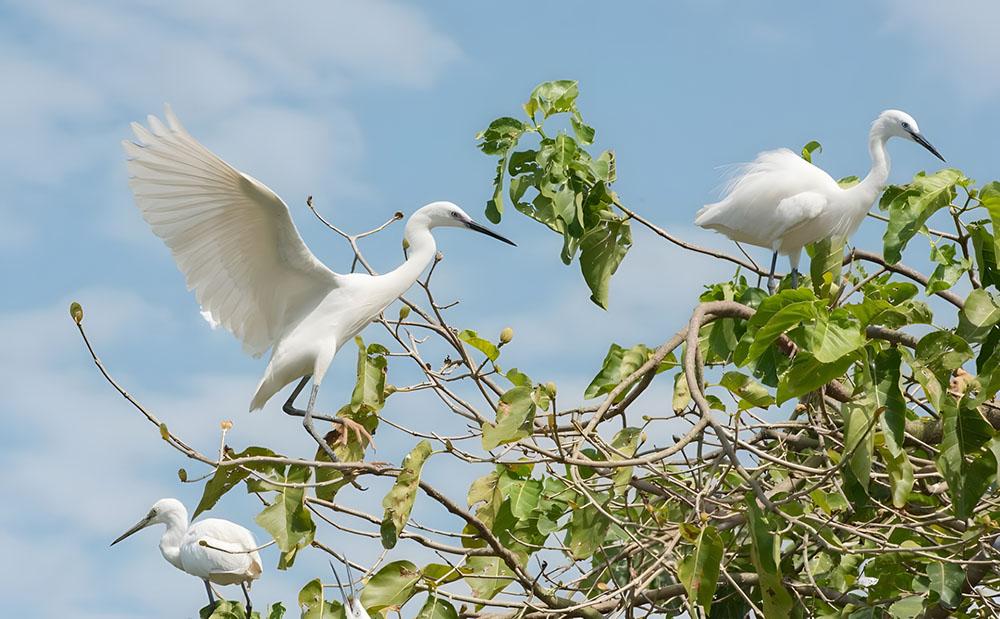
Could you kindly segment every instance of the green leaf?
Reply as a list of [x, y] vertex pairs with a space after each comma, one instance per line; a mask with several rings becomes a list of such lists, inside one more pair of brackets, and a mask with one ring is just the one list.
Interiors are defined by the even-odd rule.
[[919, 340], [916, 350], [917, 358], [937, 373], [949, 374], [954, 370], [960, 368], [966, 362], [972, 359], [973, 353], [967, 342], [949, 331], [936, 331], [927, 334]]
[[592, 160], [590, 164], [591, 169], [595, 177], [599, 180], [605, 183], [613, 183], [616, 179], [616, 173], [615, 156], [613, 151], [608, 150], [601, 153], [597, 158]]
[[954, 563], [936, 562], [927, 564], [927, 575], [929, 579], [929, 590], [945, 608], [955, 608], [961, 597], [961, 592], [965, 577], [963, 567]]
[[508, 160], [505, 152], [499, 159], [497, 164], [496, 173], [493, 182], [494, 191], [490, 199], [486, 204], [485, 213], [487, 218], [491, 223], [498, 224], [501, 220], [504, 211], [503, 196], [504, 171]]
[[896, 619], [913, 619], [923, 613], [923, 596], [912, 595], [903, 598], [893, 603], [888, 610], [890, 615]]
[[516, 368], [510, 368], [504, 376], [515, 386], [530, 387], [534, 384], [529, 376], [520, 371]]
[[497, 490], [499, 475], [498, 471], [493, 471], [488, 474], [475, 480], [470, 487], [467, 496], [467, 503], [470, 508], [478, 502], [487, 502], [491, 500]]
[[592, 144], [595, 136], [595, 132], [594, 128], [584, 123], [579, 114], [576, 114], [571, 117], [571, 125], [577, 140], [586, 145]]
[[499, 355], [499, 351], [498, 347], [488, 340], [479, 337], [475, 331], [467, 329], [462, 331], [458, 334], [459, 339], [482, 352], [491, 361], [496, 361]]
[[919, 172], [910, 184], [903, 187], [890, 187], [884, 194], [880, 203], [880, 208], [889, 210], [889, 222], [883, 237], [884, 247], [884, 259], [889, 263], [900, 262], [901, 253], [910, 239], [921, 230], [928, 218], [937, 211], [948, 206], [956, 195], [955, 185], [967, 182], [962, 173], [954, 169], [943, 169], [929, 176]]
[[465, 576], [465, 581], [477, 598], [492, 599], [510, 583], [514, 573], [510, 569], [499, 557], [491, 556], [471, 556], [460, 569]]
[[307, 583], [300, 591], [298, 597], [298, 603], [302, 610], [301, 619], [344, 619], [343, 607], [338, 603], [325, 601], [322, 582], [317, 578]]
[[500, 117], [491, 122], [489, 126], [477, 135], [476, 139], [481, 140], [479, 147], [486, 155], [504, 155], [513, 147], [528, 128], [522, 121], [509, 117]]
[[[213, 605], [209, 605], [200, 609], [199, 614], [200, 619], [247, 619], [246, 608], [242, 602], [225, 600], [220, 599]], [[285, 609], [279, 602], [272, 606], [268, 615], [268, 619], [281, 619], [284, 615]], [[252, 619], [260, 619], [260, 613], [255, 610], [252, 614]]]
[[892, 494], [892, 503], [897, 508], [904, 508], [908, 500], [914, 484], [914, 471], [905, 451], [894, 452], [886, 447], [880, 450], [883, 457], [889, 478], [889, 483]]
[[[206, 484], [201, 498], [193, 514], [192, 519], [213, 507], [222, 496], [249, 476], [249, 469], [255, 469], [259, 470], [264, 467], [257, 467], [250, 465], [245, 467], [235, 466], [218, 466], [213, 475]], [[262, 456], [275, 457], [277, 454], [269, 449], [261, 447], [248, 447], [242, 452], [235, 454], [227, 454], [227, 459], [239, 459], [247, 457]]]
[[1000, 307], [995, 300], [987, 291], [980, 289], [973, 289], [965, 301], [964, 307], [959, 314], [959, 325], [957, 331], [957, 335], [970, 342], [978, 342], [985, 338], [991, 327], [1000, 321]]
[[[968, 222], [966, 226], [973, 245], [977, 270], [984, 286], [1000, 287], [1000, 268], [997, 261], [997, 240], [994, 235], [984, 222]], [[995, 223], [992, 230], [997, 230]], [[995, 208], [1000, 205], [999, 201]]]
[[682, 413], [691, 402], [691, 397], [689, 388], [683, 371], [679, 371], [674, 378], [674, 387], [672, 401], [672, 408], [675, 413]]
[[812, 154], [815, 152], [822, 152], [822, 148], [821, 144], [817, 141], [813, 140], [804, 145], [801, 151], [802, 158], [811, 163], [812, 161]]
[[[585, 399], [591, 399], [610, 393], [629, 376], [635, 372], [652, 357], [653, 351], [644, 345], [639, 344], [627, 349], [612, 343], [602, 363], [602, 368], [587, 387], [584, 395]], [[668, 356], [655, 371], [659, 372], [676, 363], [672, 356]], [[621, 401], [628, 394], [628, 389], [624, 389], [615, 401]]]
[[888, 348], [877, 353], [874, 359], [875, 387], [874, 393], [876, 410], [884, 408], [884, 412], [880, 419], [881, 425], [886, 438], [886, 443], [892, 453], [902, 453], [906, 411], [906, 407], [899, 384], [900, 378], [901, 356], [898, 348]]
[[458, 613], [451, 603], [444, 599], [430, 593], [425, 603], [414, 619], [458, 619]]
[[842, 309], [837, 309], [828, 316], [818, 313], [815, 321], [805, 326], [804, 334], [805, 338], [805, 347], [819, 363], [831, 363], [860, 348], [865, 344], [866, 338], [859, 321], [849, 312]]
[[383, 546], [387, 549], [393, 548], [411, 513], [419, 484], [422, 467], [433, 450], [428, 440], [421, 440], [403, 460], [400, 471], [393, 486], [383, 499], [384, 516], [381, 525], [381, 536]]
[[934, 331], [924, 336], [919, 340], [913, 357], [903, 350], [904, 357], [912, 369], [914, 376], [922, 387], [928, 400], [933, 407], [940, 409], [943, 405], [943, 397], [950, 380], [951, 373], [973, 357], [973, 353], [967, 342], [950, 331]]
[[982, 448], [995, 436], [990, 425], [984, 420], [977, 409], [958, 405], [952, 396], [943, 397], [940, 410], [943, 433], [937, 460], [937, 467], [947, 483], [956, 516], [964, 520], [970, 516], [974, 507], [985, 491], [991, 481], [991, 476], [996, 472], [997, 462], [992, 452]]
[[906, 505], [914, 483], [913, 469], [903, 445], [906, 415], [906, 407], [899, 384], [900, 380], [901, 356], [898, 348], [893, 347], [878, 352], [874, 358], [874, 387], [871, 391], [874, 401], [875, 411], [883, 410], [879, 419], [885, 447], [882, 453], [888, 473], [893, 505], [898, 508], [902, 508]]
[[[611, 452], [610, 461], [618, 461], [633, 457], [643, 436], [640, 428], [626, 427], [617, 433], [612, 440], [611, 445], [618, 453]], [[627, 489], [632, 476], [632, 467], [617, 467], [612, 474], [613, 486], [616, 495], [621, 495]]]
[[461, 571], [449, 565], [433, 563], [425, 565], [421, 572], [424, 579], [439, 585], [454, 582], [462, 578]]
[[723, 553], [723, 541], [714, 527], [709, 526], [702, 529], [695, 543], [694, 552], [683, 559], [678, 566], [678, 574], [692, 604], [699, 604], [707, 614], [711, 607], [718, 581]]
[[855, 374], [856, 392], [853, 398], [842, 407], [845, 428], [844, 450], [842, 456], [849, 459], [849, 467], [854, 477], [866, 491], [869, 485], [874, 448], [876, 407], [875, 406], [875, 391], [867, 371], [862, 366]]
[[841, 274], [843, 268], [844, 250], [846, 239], [842, 237], [829, 237], [807, 246], [807, 251], [810, 257], [810, 278], [816, 295], [821, 298], [834, 298], [840, 289]]
[[541, 480], [515, 478], [508, 475], [503, 475], [499, 478], [497, 486], [501, 495], [510, 501], [510, 508], [513, 515], [518, 518], [525, 519], [529, 517], [537, 506], [542, 492], [542, 484]]
[[750, 377], [737, 371], [725, 372], [720, 381], [721, 385], [740, 398], [739, 409], [744, 410], [756, 407], [766, 409], [774, 403], [774, 399], [765, 387]]
[[575, 559], [580, 560], [593, 556], [596, 551], [603, 546], [608, 530], [610, 520], [591, 503], [574, 509], [568, 526], [566, 543]]
[[[331, 467], [315, 467], [315, 493], [317, 498], [328, 501], [333, 501], [337, 493], [341, 488], [349, 483], [349, 478], [344, 475], [342, 471]], [[330, 458], [322, 447], [317, 446], [317, 449], [313, 459], [322, 462], [330, 462]], [[345, 459], [341, 461], [359, 461], [361, 457], [350, 460]]]
[[792, 616], [792, 598], [783, 583], [780, 568], [780, 550], [781, 544], [779, 536], [775, 534], [769, 522], [757, 506], [755, 497], [751, 494], [746, 497], [747, 513], [747, 526], [751, 541], [751, 559], [759, 578], [759, 587], [761, 591], [766, 619], [780, 619]]
[[484, 449], [488, 451], [502, 444], [513, 442], [530, 435], [537, 405], [531, 397], [533, 390], [529, 387], [514, 387], [502, 395], [498, 407], [496, 424], [486, 423], [482, 426], [482, 444]]
[[357, 381], [351, 399], [351, 412], [358, 412], [364, 405], [373, 411], [378, 411], [384, 406], [385, 392], [385, 381], [387, 369], [387, 349], [377, 344], [369, 345], [366, 350], [363, 340], [357, 336], [355, 340], [359, 348], [357, 367]]
[[831, 381], [844, 375], [857, 358], [856, 353], [849, 354], [831, 363], [822, 363], [815, 359], [809, 352], [799, 351], [796, 355], [789, 369], [779, 377], [776, 400], [779, 405], [790, 399], [798, 397], [815, 390]]
[[575, 101], [579, 93], [578, 82], [574, 80], [557, 80], [540, 83], [532, 92], [524, 108], [528, 116], [533, 118], [537, 112], [541, 112], [545, 118], [557, 113], [568, 112], [574, 109]]
[[[744, 353], [742, 341], [734, 354], [734, 361], [739, 365], [744, 365], [762, 355], [785, 332], [805, 321], [813, 319], [816, 315], [815, 298], [805, 301], [799, 301], [790, 303], [779, 308], [775, 311], [771, 311], [771, 304], [761, 306], [757, 314], [763, 312], [762, 320], [757, 320], [756, 314], [750, 319], [744, 341], [749, 338], [749, 347]], [[787, 295], [785, 299], [794, 298], [801, 295]], [[812, 298], [812, 291], [807, 292]]]
[[932, 245], [930, 259], [938, 264], [929, 279], [925, 289], [927, 294], [931, 294], [951, 288], [971, 267], [971, 261], [964, 259], [956, 259], [956, 246], [951, 244]]
[[592, 293], [591, 300], [603, 309], [607, 309], [609, 280], [616, 271], [632, 244], [631, 230], [628, 221], [616, 218], [589, 229], [584, 235], [580, 244], [581, 249], [580, 264], [584, 278]]
[[[279, 487], [273, 502], [254, 518], [257, 523], [271, 534], [282, 554], [279, 560], [278, 569], [286, 569], [292, 565], [297, 551], [312, 543], [316, 528], [310, 513], [304, 504], [305, 487]], [[310, 477], [311, 469], [305, 466], [289, 465], [287, 473], [281, 481], [287, 484], [305, 484]]]
[[386, 608], [400, 608], [413, 596], [416, 590], [416, 585], [421, 577], [421, 572], [412, 562], [403, 560], [386, 564], [370, 578], [361, 593], [361, 603], [368, 611], [379, 611]]
[[[994, 181], [983, 186], [980, 190], [979, 195], [979, 199], [981, 203], [989, 212], [993, 230], [992, 240], [993, 242], [990, 253], [994, 259], [993, 266], [996, 267], [996, 256], [1000, 256], [1000, 240], [997, 239], [996, 233], [1000, 228], [1000, 182]], [[984, 277], [984, 282], [989, 281]]]
[[[818, 299], [810, 289], [804, 288], [782, 290], [775, 294], [764, 297], [757, 306], [756, 311], [746, 324], [746, 331], [740, 342], [740, 349], [734, 354], [734, 360], [741, 364], [746, 362], [749, 346], [754, 340], [759, 330], [768, 324], [777, 313], [787, 306], [804, 302], [814, 302]], [[725, 300], [726, 295], [719, 298], [705, 298], [703, 294], [702, 300]]]

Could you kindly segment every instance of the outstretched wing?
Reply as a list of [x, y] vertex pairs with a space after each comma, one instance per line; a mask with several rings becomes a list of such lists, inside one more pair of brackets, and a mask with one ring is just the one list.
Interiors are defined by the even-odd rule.
[[785, 232], [800, 225], [817, 214], [816, 206], [840, 190], [837, 183], [824, 171], [787, 149], [761, 152], [754, 161], [741, 167], [726, 186], [724, 197], [718, 202], [707, 205], [698, 212], [695, 223], [702, 227], [718, 230], [734, 240], [769, 248]]
[[138, 142], [124, 141], [131, 187], [139, 209], [155, 234], [164, 240], [209, 321], [222, 325], [243, 342], [245, 352], [258, 357], [274, 344], [288, 318], [338, 286], [340, 278], [313, 255], [298, 234], [285, 203], [264, 184], [230, 166], [187, 133], [167, 105], [165, 112], [166, 126], [155, 116], [148, 116], [149, 129], [137, 123], [131, 124]]

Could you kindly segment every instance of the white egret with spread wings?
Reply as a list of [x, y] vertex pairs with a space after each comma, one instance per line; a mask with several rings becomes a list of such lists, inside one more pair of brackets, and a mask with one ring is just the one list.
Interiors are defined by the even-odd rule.
[[[431, 228], [454, 227], [474, 230], [513, 245], [509, 240], [473, 221], [464, 211], [451, 202], [433, 202], [417, 210], [405, 225], [404, 238], [408, 245], [407, 259], [397, 268], [382, 275], [334, 273], [311, 253], [295, 228], [286, 204], [263, 183], [235, 169], [198, 142], [183, 128], [168, 106], [164, 123], [150, 115], [147, 127], [132, 123], [137, 142], [123, 141], [128, 158], [129, 183], [138, 207], [155, 234], [165, 241], [204, 313], [214, 323], [221, 324], [243, 342], [244, 350], [256, 358], [271, 349], [271, 358], [250, 404], [250, 411], [259, 409], [283, 387], [299, 380], [282, 410], [303, 418], [303, 425], [333, 460], [333, 452], [313, 427], [313, 418], [338, 423], [371, 440], [366, 430], [355, 421], [315, 414], [314, 407], [319, 387], [337, 350], [352, 339], [416, 281], [437, 253]], [[295, 408], [294, 401], [311, 377], [313, 384], [306, 410]]]

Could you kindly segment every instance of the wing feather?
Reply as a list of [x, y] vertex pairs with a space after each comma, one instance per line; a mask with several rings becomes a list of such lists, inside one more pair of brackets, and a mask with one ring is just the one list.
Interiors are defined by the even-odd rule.
[[210, 322], [220, 324], [241, 340], [247, 353], [258, 357], [275, 343], [291, 314], [298, 314], [304, 305], [314, 303], [340, 284], [340, 276], [323, 265], [310, 251], [297, 232], [286, 204], [261, 182], [237, 170], [200, 144], [184, 129], [168, 106], [165, 112], [166, 124], [150, 114], [146, 127], [134, 122], [131, 126], [137, 142], [123, 141], [132, 190], [137, 206], [154, 233], [164, 241]]
[[[261, 571], [261, 561], [253, 535], [245, 528], [228, 521], [217, 519], [205, 519], [190, 526], [181, 545], [181, 559], [186, 569], [192, 568], [205, 574], [250, 574], [258, 577]], [[200, 545], [203, 540], [208, 546]]]
[[787, 149], [761, 152], [754, 161], [739, 168], [726, 186], [724, 197], [718, 202], [707, 205], [698, 212], [695, 223], [700, 226], [720, 231], [734, 240], [771, 248], [784, 232], [805, 222], [802, 218], [815, 217], [817, 213], [816, 206], [841, 190], [836, 182], [824, 171]]

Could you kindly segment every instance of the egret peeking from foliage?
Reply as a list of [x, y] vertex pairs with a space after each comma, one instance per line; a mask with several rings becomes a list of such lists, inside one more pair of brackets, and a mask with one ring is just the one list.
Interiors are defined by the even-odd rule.
[[331, 561], [330, 566], [333, 572], [343, 600], [343, 606], [346, 619], [370, 619], [370, 616], [361, 604], [360, 597], [355, 593], [353, 580], [351, 576], [350, 564], [347, 564], [347, 577], [350, 590], [350, 595], [347, 594], [339, 578], [339, 574]]
[[253, 535], [245, 528], [227, 520], [217, 519], [204, 519], [189, 526], [187, 511], [181, 502], [172, 498], [165, 498], [156, 502], [142, 520], [112, 542], [112, 546], [144, 528], [157, 524], [164, 524], [166, 528], [160, 540], [159, 547], [164, 558], [175, 567], [204, 581], [210, 604], [216, 603], [210, 583], [221, 585], [240, 584], [246, 599], [246, 616], [251, 616], [252, 607], [247, 586], [262, 574], [262, 564]]
[[872, 163], [869, 173], [862, 181], [850, 187], [842, 187], [826, 172], [787, 149], [761, 152], [752, 163], [747, 164], [728, 182], [723, 200], [704, 206], [697, 214], [695, 224], [717, 231], [736, 241], [770, 249], [773, 253], [767, 287], [774, 293], [774, 275], [778, 254], [789, 256], [792, 272], [792, 286], [797, 286], [799, 260], [803, 246], [827, 238], [848, 238], [857, 230], [872, 205], [885, 187], [891, 166], [885, 143], [894, 136], [918, 142], [944, 162], [943, 156], [921, 135], [915, 119], [900, 110], [886, 110], [872, 124], [869, 136], [869, 147]]
[[[284, 386], [301, 379], [282, 408], [288, 414], [303, 417], [303, 425], [332, 459], [336, 457], [312, 426], [313, 418], [337, 423], [370, 440], [366, 428], [351, 420], [313, 414], [318, 389], [338, 348], [355, 336], [413, 284], [437, 254], [432, 227], [457, 227], [477, 231], [513, 245], [514, 243], [473, 221], [461, 208], [449, 202], [433, 202], [417, 210], [406, 223], [404, 238], [408, 246], [407, 260], [396, 269], [383, 275], [339, 274], [330, 270], [312, 254], [297, 232], [285, 203], [264, 184], [230, 166], [189, 135], [167, 106], [165, 125], [153, 115], [148, 118], [149, 129], [135, 122], [131, 126], [139, 143], [125, 141], [131, 186], [138, 207], [151, 228], [166, 243], [207, 318], [222, 325], [242, 341], [245, 351], [257, 358], [270, 348], [272, 356], [249, 407], [257, 411]], [[305, 411], [294, 407], [294, 401], [311, 376], [314, 385]]]

